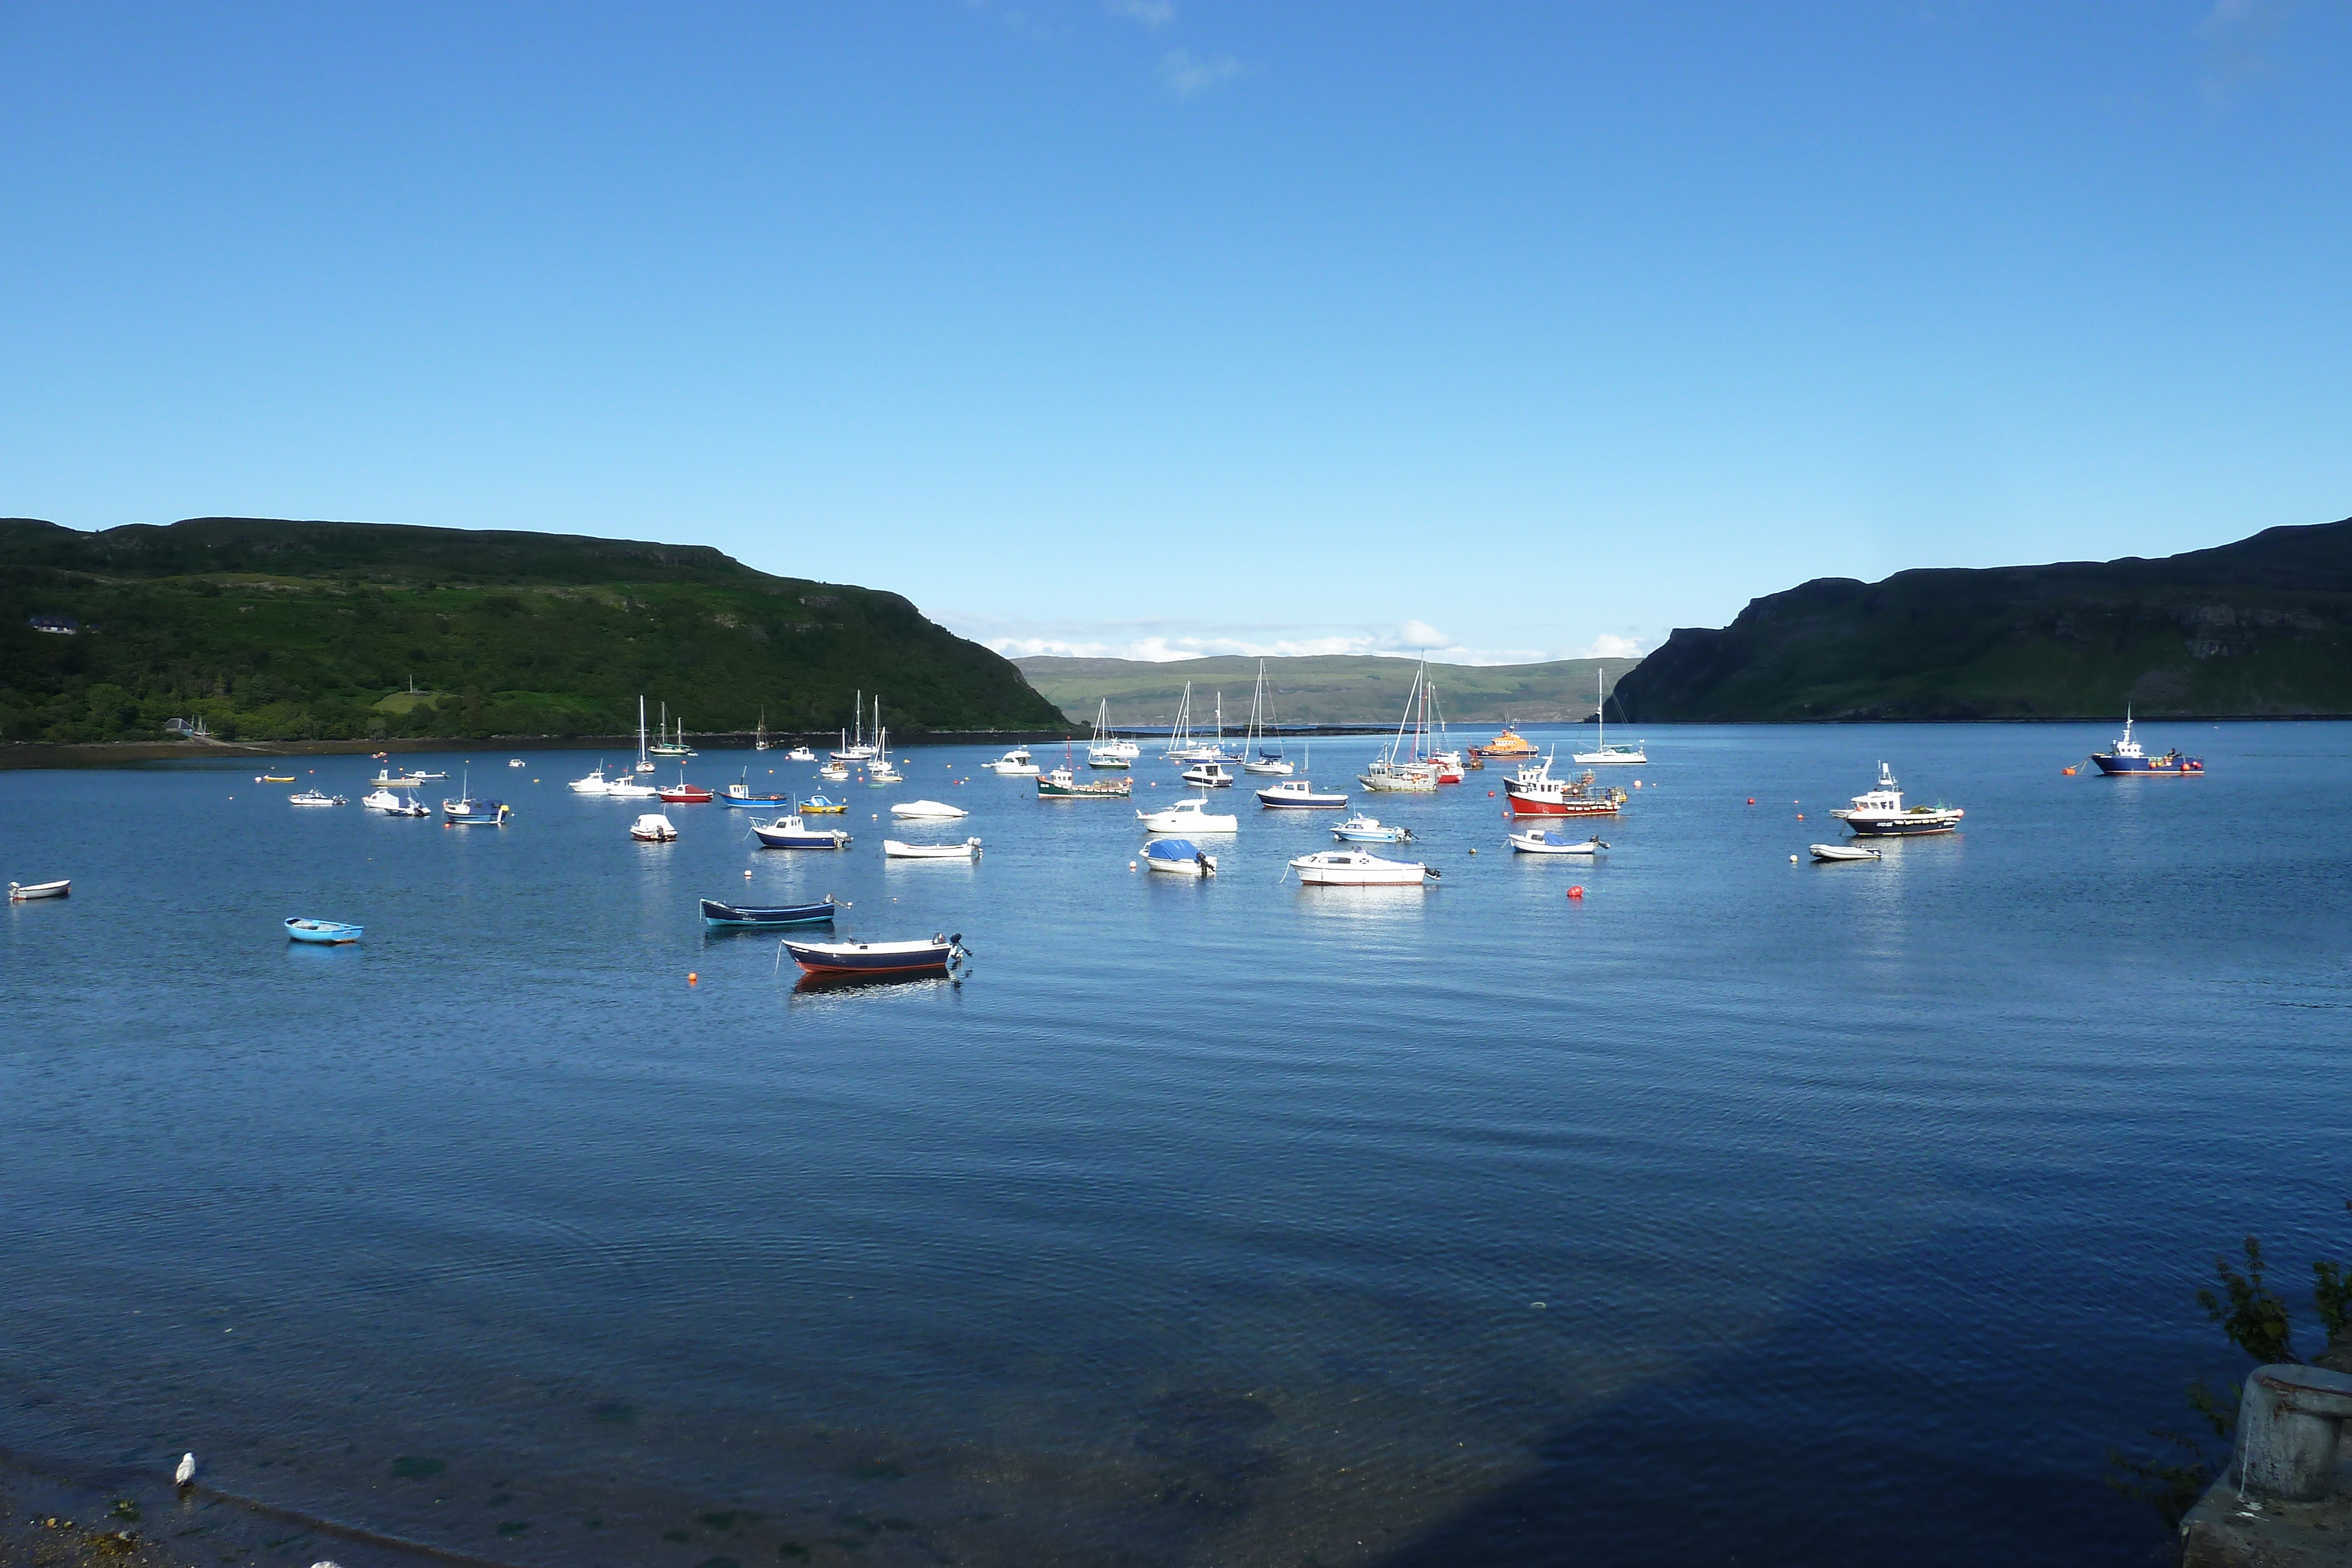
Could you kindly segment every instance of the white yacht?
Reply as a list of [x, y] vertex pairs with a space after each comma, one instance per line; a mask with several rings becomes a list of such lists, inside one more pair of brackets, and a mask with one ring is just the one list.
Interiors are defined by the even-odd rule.
[[1643, 742], [1632, 747], [1610, 747], [1605, 741], [1605, 696], [1601, 689], [1602, 674], [1596, 669], [1596, 747], [1589, 752], [1571, 752], [1572, 762], [1582, 766], [1647, 763]]
[[1001, 776], [1009, 777], [1036, 777], [1042, 771], [1034, 760], [1032, 754], [1026, 747], [1017, 747], [1009, 750], [995, 761], [982, 765]]

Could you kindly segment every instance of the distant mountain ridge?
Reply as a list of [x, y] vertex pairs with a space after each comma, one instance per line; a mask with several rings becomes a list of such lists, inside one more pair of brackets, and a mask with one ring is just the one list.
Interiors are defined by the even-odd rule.
[[[1222, 656], [1170, 662], [1038, 655], [1013, 661], [1034, 686], [1076, 723], [1091, 723], [1100, 701], [1109, 698], [1115, 725], [1163, 725], [1172, 721], [1186, 681], [1194, 687], [1193, 722], [1206, 726], [1219, 691], [1223, 695], [1226, 729], [1237, 732], [1246, 720], [1259, 661], [1255, 657]], [[1430, 671], [1443, 713], [1449, 721], [1475, 724], [1575, 722], [1592, 715], [1596, 671], [1609, 689], [1640, 661], [1619, 658], [1488, 666], [1431, 664]], [[1287, 724], [1378, 725], [1399, 721], [1412, 681], [1416, 660], [1376, 655], [1269, 656], [1264, 661], [1280, 721]]]
[[1911, 570], [1874, 583], [1824, 578], [1751, 601], [1727, 628], [1678, 630], [1619, 685], [1617, 696], [1631, 720], [1740, 721], [2039, 718], [2120, 716], [2126, 706], [2149, 717], [2352, 716], [2352, 518], [2331, 523], [2273, 528], [2230, 544], [2164, 558], [1988, 569]]
[[825, 733], [851, 725], [854, 694], [880, 695], [893, 731], [1059, 728], [1062, 718], [1006, 659], [927, 620], [903, 597], [866, 588], [769, 576], [708, 547], [529, 533], [321, 521], [211, 517], [86, 533], [37, 519], [0, 518], [0, 739], [70, 742], [154, 737], [169, 717], [203, 718], [223, 738], [296, 740], [612, 734], [633, 727], [640, 692], [706, 733], [752, 727]]

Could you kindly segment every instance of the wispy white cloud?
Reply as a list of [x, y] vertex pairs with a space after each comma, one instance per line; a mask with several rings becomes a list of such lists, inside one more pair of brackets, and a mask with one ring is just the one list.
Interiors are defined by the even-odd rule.
[[1242, 62], [1228, 54], [1196, 57], [1191, 51], [1180, 48], [1167, 51], [1160, 58], [1160, 72], [1169, 90], [1178, 98], [1189, 98], [1234, 78], [1243, 70]]
[[2225, 109], [2242, 88], [2276, 71], [2268, 48], [2291, 8], [2291, 0], [2216, 0], [2194, 31], [2205, 43], [2206, 59], [2199, 88], [2209, 108]]
[[1111, 15], [1133, 21], [1151, 31], [1167, 26], [1174, 20], [1176, 13], [1171, 0], [1106, 0], [1106, 10]]
[[1641, 643], [1633, 638], [1603, 632], [1585, 647], [1572, 653], [1567, 656], [1580, 658], [1631, 658], [1640, 656], [1644, 651]]

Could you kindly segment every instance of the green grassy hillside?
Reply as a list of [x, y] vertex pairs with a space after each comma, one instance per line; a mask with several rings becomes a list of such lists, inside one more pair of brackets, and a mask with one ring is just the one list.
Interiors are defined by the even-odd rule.
[[[1247, 717], [1259, 660], [1241, 657], [1217, 657], [1165, 663], [1036, 655], [1015, 661], [1032, 685], [1076, 722], [1092, 723], [1099, 701], [1108, 697], [1116, 725], [1162, 725], [1173, 722], [1185, 682], [1193, 683], [1195, 724], [1206, 726], [1222, 690], [1228, 730], [1240, 730]], [[1611, 688], [1638, 661], [1602, 658], [1500, 666], [1430, 665], [1431, 676], [1446, 719], [1466, 723], [1579, 721], [1593, 712], [1596, 671]], [[1264, 661], [1278, 719], [1285, 724], [1378, 725], [1397, 723], [1411, 688], [1416, 665], [1412, 660], [1366, 655], [1269, 658]]]
[[[326, 522], [210, 518], [85, 534], [33, 519], [0, 519], [0, 740], [91, 741], [158, 736], [166, 718], [200, 716], [223, 738], [299, 739], [612, 734], [633, 728], [640, 692], [700, 732], [749, 729], [763, 712], [772, 729], [828, 732], [849, 724], [854, 690], [882, 694], [885, 722], [901, 736], [938, 729], [1054, 727], [1061, 717], [1007, 660], [926, 620], [902, 597], [862, 588], [770, 577], [710, 549], [557, 536]], [[36, 631], [35, 618], [78, 622], [74, 636]]]
[[1622, 684], [1617, 700], [1634, 719], [1724, 721], [2105, 716], [2131, 708], [2147, 717], [2352, 714], [2352, 519], [2323, 525], [2273, 528], [2226, 546], [2161, 559], [1982, 570], [1910, 570], [1874, 584], [1829, 578], [1752, 601], [1727, 629], [1678, 630]]

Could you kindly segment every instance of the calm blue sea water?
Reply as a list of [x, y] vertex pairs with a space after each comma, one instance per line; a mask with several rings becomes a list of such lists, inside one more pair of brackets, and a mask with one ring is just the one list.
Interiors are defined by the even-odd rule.
[[[1277, 875], [1333, 819], [1251, 810], [1205, 884], [1129, 871], [1141, 837], [1126, 805], [1041, 801], [965, 748], [912, 752], [906, 788], [854, 789], [847, 854], [757, 852], [723, 807], [670, 807], [681, 841], [639, 847], [624, 831], [637, 806], [567, 793], [593, 755], [472, 753], [473, 782], [517, 803], [503, 832], [292, 808], [247, 764], [0, 774], [0, 877], [76, 879], [71, 902], [0, 910], [0, 1447], [68, 1462], [166, 1465], [192, 1447], [222, 1488], [512, 1563], [2139, 1563], [2155, 1519], [2101, 1487], [2105, 1450], [2179, 1418], [2185, 1379], [2239, 1369], [2189, 1299], [2213, 1250], [2259, 1229], [2294, 1281], [2315, 1249], [2352, 1254], [2345, 1057], [2352, 998], [2352, 726], [2153, 727], [2211, 760], [2201, 781], [2061, 777], [2108, 733], [2061, 726], [1664, 729], [1598, 865], [1507, 855], [1494, 768], [1434, 800], [1379, 801], [1446, 874], [1431, 891], [1302, 889]], [[968, 982], [800, 995], [769, 940], [703, 936], [697, 896], [799, 897], [852, 899], [844, 930], [880, 938], [960, 930], [978, 956]], [[1790, 864], [1887, 758], [1915, 797], [1966, 805], [1965, 832], [1893, 846], [1879, 865]], [[968, 806], [980, 864], [885, 862], [875, 810], [921, 793]], [[703, 756], [692, 774], [811, 786], [804, 768], [748, 753]], [[360, 948], [289, 947], [289, 913], [364, 922]], [[370, 764], [337, 758], [299, 770], [356, 799]], [[1314, 773], [1341, 779], [1372, 743], [1321, 741]], [[1144, 763], [1139, 797], [1176, 795], [1171, 767]]]

